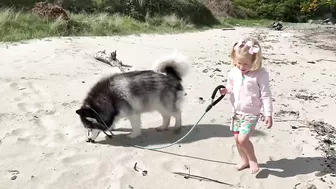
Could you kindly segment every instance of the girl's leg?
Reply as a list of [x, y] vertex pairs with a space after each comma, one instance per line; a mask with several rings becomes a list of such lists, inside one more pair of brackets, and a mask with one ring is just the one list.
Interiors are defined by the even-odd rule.
[[242, 160], [242, 162], [236, 165], [236, 169], [239, 171], [249, 167], [249, 161], [247, 156], [239, 141], [239, 133], [234, 133], [234, 136], [237, 148], [238, 151]]
[[248, 159], [248, 163], [251, 170], [251, 173], [254, 174], [258, 172], [259, 170], [258, 162], [256, 156], [255, 157], [254, 147], [252, 143], [249, 138], [250, 138], [250, 134], [251, 133], [247, 134], [240, 133], [238, 136], [238, 142], [240, 145], [240, 146], [245, 153]]

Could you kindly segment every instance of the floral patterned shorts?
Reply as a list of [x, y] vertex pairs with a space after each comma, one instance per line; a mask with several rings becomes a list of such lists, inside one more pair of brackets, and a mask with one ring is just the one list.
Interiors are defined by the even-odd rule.
[[251, 132], [253, 128], [255, 128], [260, 116], [252, 115], [247, 115], [235, 114], [232, 118], [231, 132], [232, 130], [234, 134], [238, 134], [241, 133], [246, 135], [250, 133]]

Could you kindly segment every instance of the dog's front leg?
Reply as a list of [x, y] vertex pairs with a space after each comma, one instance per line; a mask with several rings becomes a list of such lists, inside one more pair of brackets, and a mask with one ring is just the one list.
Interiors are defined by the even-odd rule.
[[135, 138], [141, 135], [141, 121], [140, 114], [135, 114], [129, 117], [129, 118], [132, 129], [131, 135], [130, 133], [128, 136], [128, 138]]
[[98, 137], [101, 131], [96, 129], [91, 129], [93, 130], [89, 131], [89, 135], [86, 140], [86, 142], [90, 142], [94, 143], [96, 138]]

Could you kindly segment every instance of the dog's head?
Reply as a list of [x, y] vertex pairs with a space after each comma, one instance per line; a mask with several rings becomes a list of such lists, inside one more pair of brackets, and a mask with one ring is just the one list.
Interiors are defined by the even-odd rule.
[[105, 131], [109, 129], [108, 126], [112, 124], [106, 125], [109, 123], [105, 122], [107, 121], [102, 119], [104, 118], [100, 115], [93, 109], [89, 107], [81, 107], [80, 109], [76, 110], [76, 113], [79, 115], [84, 127], [91, 130], [93, 129], [97, 129], [103, 131]]

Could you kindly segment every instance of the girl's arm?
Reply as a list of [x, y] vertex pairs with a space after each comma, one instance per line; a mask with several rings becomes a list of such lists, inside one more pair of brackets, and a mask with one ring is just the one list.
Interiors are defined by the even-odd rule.
[[259, 80], [259, 85], [261, 97], [263, 103], [264, 111], [265, 116], [272, 116], [273, 111], [272, 98], [272, 94], [270, 88], [269, 73], [266, 71], [262, 71]]
[[226, 94], [231, 94], [232, 93], [233, 85], [232, 71], [231, 70], [228, 74], [228, 77], [226, 86], [225, 86], [227, 91]]

